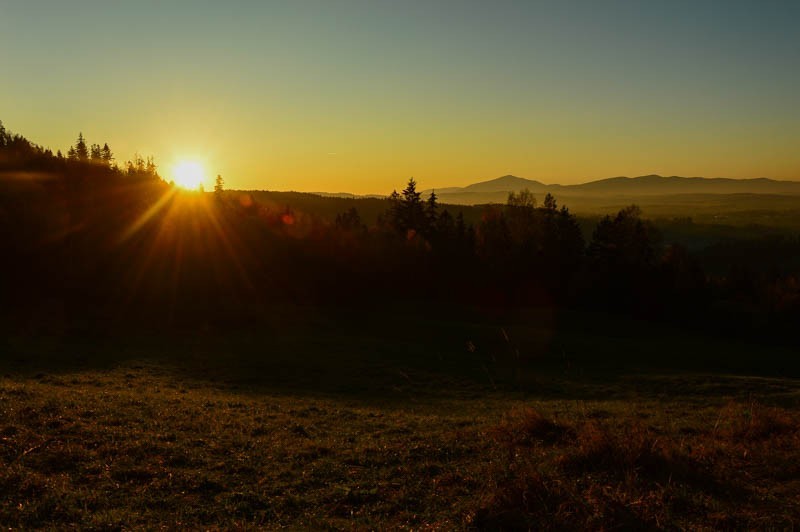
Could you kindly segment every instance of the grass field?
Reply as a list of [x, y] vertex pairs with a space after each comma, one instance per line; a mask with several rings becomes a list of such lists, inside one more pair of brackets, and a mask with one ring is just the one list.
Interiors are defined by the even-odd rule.
[[750, 528], [791, 528], [800, 522], [800, 380], [773, 375], [793, 366], [786, 351], [762, 348], [747, 369], [745, 355], [753, 346], [621, 324], [617, 333], [602, 324], [576, 326], [543, 311], [509, 317], [423, 318], [412, 312], [375, 316], [341, 313], [336, 318], [302, 309], [286, 309], [245, 334], [206, 326], [201, 332], [126, 336], [110, 330], [102, 336], [37, 330], [7, 336], [0, 383], [0, 523], [11, 528], [279, 528], [335, 529]]

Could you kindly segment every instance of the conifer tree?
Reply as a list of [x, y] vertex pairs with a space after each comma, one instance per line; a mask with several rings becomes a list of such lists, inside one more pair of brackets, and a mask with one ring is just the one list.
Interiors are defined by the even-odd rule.
[[81, 131], [80, 133], [75, 146], [75, 153], [78, 160], [82, 161], [86, 161], [89, 157], [89, 152], [84, 138]]
[[406, 187], [401, 193], [400, 208], [398, 224], [398, 228], [403, 232], [408, 233], [412, 231], [416, 233], [426, 228], [425, 210], [420, 194], [416, 189], [416, 181], [411, 177]]
[[219, 200], [222, 198], [224, 190], [224, 180], [220, 174], [218, 174], [215, 180], [214, 191], [215, 198]]
[[105, 164], [110, 167], [114, 159], [113, 154], [108, 144], [104, 142], [104, 146], [101, 150], [101, 157]]
[[388, 196], [389, 206], [387, 214], [387, 220], [384, 221], [395, 231], [400, 231], [399, 225], [401, 206], [401, 199], [396, 189]]
[[438, 217], [438, 208], [437, 197], [434, 190], [432, 191], [426, 203], [425, 209], [426, 219], [427, 224], [429, 231], [433, 231], [435, 229]]
[[92, 144], [90, 148], [90, 157], [93, 163], [98, 163], [102, 161], [101, 147], [97, 144]]

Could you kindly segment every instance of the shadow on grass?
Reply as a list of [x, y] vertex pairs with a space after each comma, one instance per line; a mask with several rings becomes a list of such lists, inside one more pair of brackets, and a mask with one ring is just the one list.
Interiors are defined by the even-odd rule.
[[258, 320], [226, 325], [210, 322], [183, 327], [121, 325], [100, 320], [47, 329], [18, 327], [6, 332], [0, 372], [22, 376], [110, 369], [126, 365], [153, 364], [175, 376], [246, 393], [278, 393], [333, 396], [401, 403], [459, 397], [479, 397], [499, 393], [524, 398], [593, 400], [672, 397], [699, 398], [759, 395], [792, 404], [800, 395], [800, 381], [770, 377], [776, 367], [782, 375], [794, 375], [794, 358], [779, 348], [758, 348], [715, 338], [693, 336], [664, 327], [585, 315], [559, 315], [547, 309], [499, 315], [469, 310], [403, 308], [368, 312], [362, 310], [282, 307], [263, 314]]

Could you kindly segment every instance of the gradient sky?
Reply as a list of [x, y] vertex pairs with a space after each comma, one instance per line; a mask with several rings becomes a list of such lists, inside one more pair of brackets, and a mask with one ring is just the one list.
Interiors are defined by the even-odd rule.
[[81, 130], [90, 142], [108, 142], [121, 160], [138, 153], [155, 155], [164, 175], [178, 159], [200, 159], [212, 174], [222, 173], [230, 188], [388, 193], [414, 175], [423, 188], [462, 185], [510, 173], [551, 183], [574, 183], [612, 176], [649, 174], [800, 179], [800, 1], [590, 1], [580, 2], [399, 0], [169, 1], [148, 2], [0, 0], [0, 117], [8, 128], [46, 146], [65, 150]]

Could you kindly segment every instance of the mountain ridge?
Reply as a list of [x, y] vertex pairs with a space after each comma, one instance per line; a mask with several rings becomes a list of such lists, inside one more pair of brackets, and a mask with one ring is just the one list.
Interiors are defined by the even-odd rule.
[[497, 178], [460, 187], [451, 187], [423, 190], [426, 195], [434, 189], [442, 201], [450, 201], [456, 203], [474, 203], [497, 202], [499, 194], [528, 189], [535, 194], [551, 193], [562, 197], [577, 196], [610, 196], [625, 197], [689, 194], [770, 194], [800, 196], [800, 181], [776, 180], [763, 177], [746, 179], [669, 176], [654, 174], [633, 177], [619, 176], [570, 185], [554, 184], [546, 184], [539, 181], [508, 174]]

